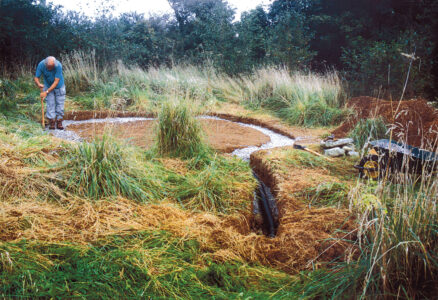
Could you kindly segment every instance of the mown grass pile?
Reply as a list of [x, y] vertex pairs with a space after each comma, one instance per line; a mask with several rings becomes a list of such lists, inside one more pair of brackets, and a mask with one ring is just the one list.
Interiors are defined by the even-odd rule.
[[333, 295], [353, 295], [352, 291], [346, 289], [343, 281], [334, 284], [329, 274], [322, 270], [301, 273], [296, 276], [291, 276], [280, 271], [258, 265], [249, 265], [239, 261], [217, 262], [207, 257], [196, 240], [178, 238], [165, 231], [140, 231], [132, 234], [109, 236], [105, 239], [96, 241], [85, 246], [81, 246], [70, 243], [50, 243], [38, 241], [22, 241], [10, 243], [0, 243], [0, 296], [6, 298], [90, 298], [109, 299], [120, 298], [195, 299], [204, 298], [227, 299], [265, 299], [271, 297], [285, 299], [311, 299]]

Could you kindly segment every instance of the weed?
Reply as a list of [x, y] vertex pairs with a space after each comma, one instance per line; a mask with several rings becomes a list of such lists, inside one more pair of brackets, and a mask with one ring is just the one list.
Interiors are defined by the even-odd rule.
[[437, 191], [436, 178], [425, 172], [418, 180], [414, 189], [408, 173], [401, 176], [402, 184], [394, 184], [390, 182], [383, 182], [370, 186], [360, 183], [351, 193], [351, 205], [358, 213], [358, 219], [362, 220], [359, 230], [359, 246], [362, 252], [357, 263], [367, 265], [361, 277], [362, 283], [362, 298], [371, 297], [375, 295], [384, 295], [408, 298], [422, 298], [432, 296], [426, 293], [433, 293], [436, 289], [438, 269], [438, 230]]

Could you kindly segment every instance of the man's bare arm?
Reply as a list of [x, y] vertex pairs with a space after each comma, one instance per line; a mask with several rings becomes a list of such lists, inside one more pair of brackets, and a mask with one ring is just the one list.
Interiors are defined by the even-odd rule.
[[39, 79], [38, 77], [34, 77], [34, 81], [35, 83], [41, 91], [41, 93], [44, 87], [44, 85], [40, 83]]
[[[40, 95], [44, 100], [47, 96], [47, 94], [54, 90], [58, 84], [60, 80], [60, 78], [55, 78], [54, 83], [44, 92], [43, 90]], [[38, 81], [39, 83], [39, 80]]]

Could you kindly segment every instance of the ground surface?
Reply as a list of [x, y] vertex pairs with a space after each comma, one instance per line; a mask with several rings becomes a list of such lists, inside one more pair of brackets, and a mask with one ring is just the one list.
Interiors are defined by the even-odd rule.
[[[208, 143], [215, 149], [221, 152], [229, 153], [236, 149], [244, 148], [250, 146], [260, 146], [270, 141], [269, 137], [254, 129], [246, 127], [227, 121], [207, 119], [200, 120], [200, 121], [207, 138]], [[157, 121], [149, 120], [141, 121], [125, 123], [115, 123], [111, 124], [99, 123], [74, 124], [69, 126], [67, 130], [72, 130], [82, 137], [89, 140], [95, 137], [100, 137], [106, 132], [131, 143], [138, 146], [148, 148], [154, 143], [154, 127]]]
[[333, 131], [336, 137], [344, 137], [349, 133], [360, 120], [369, 118], [382, 117], [388, 128], [393, 129], [393, 139], [402, 141], [412, 146], [435, 149], [438, 143], [438, 113], [434, 108], [428, 105], [426, 100], [420, 99], [407, 100], [403, 102], [383, 100], [365, 96], [351, 99], [347, 105], [356, 111], [351, 118]]

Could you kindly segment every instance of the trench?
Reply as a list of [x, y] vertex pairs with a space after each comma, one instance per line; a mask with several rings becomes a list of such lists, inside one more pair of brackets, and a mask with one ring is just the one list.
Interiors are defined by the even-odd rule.
[[[279, 224], [279, 216], [275, 198], [272, 191], [276, 182], [267, 177], [267, 172], [261, 166], [261, 162], [257, 161], [251, 154], [257, 151], [293, 145], [295, 141], [289, 133], [287, 136], [278, 132], [274, 127], [269, 129], [258, 123], [257, 125], [246, 122], [237, 122], [234, 118], [228, 119], [216, 116], [200, 116], [199, 119], [209, 119], [230, 122], [237, 124], [243, 127], [250, 127], [260, 132], [269, 137], [270, 141], [260, 146], [250, 146], [234, 150], [231, 155], [236, 156], [249, 163], [252, 169], [254, 178], [258, 181], [258, 186], [254, 194], [252, 205], [252, 211], [255, 222], [255, 227], [262, 229], [263, 233], [270, 237], [274, 237]], [[105, 118], [99, 119], [63, 120], [63, 124], [66, 130], [50, 130], [51, 134], [59, 138], [75, 142], [80, 142], [85, 140], [75, 132], [67, 129], [70, 125], [77, 124], [106, 123], [123, 123], [153, 120], [156, 118], [150, 117], [124, 117]]]

